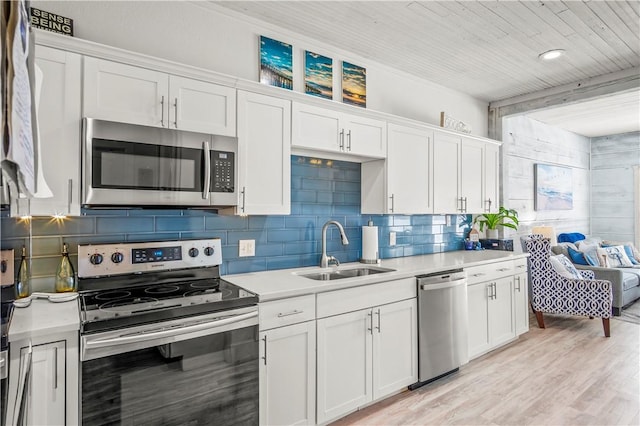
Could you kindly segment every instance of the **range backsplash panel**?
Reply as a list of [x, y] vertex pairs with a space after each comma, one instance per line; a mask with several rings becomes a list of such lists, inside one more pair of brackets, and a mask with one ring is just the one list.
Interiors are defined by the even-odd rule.
[[[2, 217], [2, 248], [13, 248], [17, 250], [26, 245], [32, 260], [32, 274], [34, 278], [53, 277], [59, 261], [63, 241], [69, 245], [72, 262], [77, 265], [77, 244], [221, 237], [224, 257], [221, 274], [230, 274], [319, 265], [321, 249], [321, 229], [326, 220], [335, 219], [344, 225], [350, 244], [342, 247], [337, 229], [330, 226], [328, 234], [328, 251], [343, 263], [358, 261], [362, 250], [361, 227], [371, 219], [379, 228], [380, 255], [381, 259], [459, 250], [470, 225], [471, 215], [360, 215], [360, 164], [298, 156], [291, 156], [291, 216], [228, 216], [200, 210], [83, 210], [84, 216], [57, 221], [51, 218], [37, 217], [25, 222], [16, 218]], [[238, 240], [256, 239], [256, 257], [238, 257]], [[395, 246], [389, 246], [389, 234], [396, 231], [397, 241]]]

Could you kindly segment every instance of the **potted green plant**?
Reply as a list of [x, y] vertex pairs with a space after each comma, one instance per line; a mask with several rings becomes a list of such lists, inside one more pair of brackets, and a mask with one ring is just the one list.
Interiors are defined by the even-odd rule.
[[487, 238], [494, 239], [498, 237], [498, 231], [497, 227], [500, 226], [507, 227], [516, 230], [519, 224], [517, 211], [513, 209], [507, 209], [500, 205], [498, 213], [484, 213], [478, 216], [474, 220], [474, 224], [479, 222], [479, 229], [482, 233], [486, 225], [487, 230], [486, 234]]

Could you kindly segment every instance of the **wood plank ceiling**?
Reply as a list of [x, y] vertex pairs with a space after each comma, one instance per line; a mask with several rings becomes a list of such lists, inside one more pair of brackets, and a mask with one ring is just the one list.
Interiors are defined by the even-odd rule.
[[[640, 67], [640, 2], [632, 1], [477, 1], [229, 1], [213, 2], [235, 11], [318, 40], [450, 88], [456, 89], [488, 102], [500, 100], [631, 68]], [[537, 58], [540, 53], [557, 48], [566, 50], [565, 58], [554, 62], [542, 62]]]

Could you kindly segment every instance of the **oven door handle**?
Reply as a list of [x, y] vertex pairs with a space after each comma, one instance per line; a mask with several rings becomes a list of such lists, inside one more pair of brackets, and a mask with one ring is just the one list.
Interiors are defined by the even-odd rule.
[[[126, 334], [113, 338], [98, 340], [90, 340], [85, 342], [85, 349], [87, 350], [128, 344], [141, 342], [158, 339], [181, 336], [199, 331], [201, 336], [212, 334], [211, 331], [224, 326], [259, 316], [257, 311], [253, 311], [248, 313], [236, 315], [213, 321], [209, 320], [194, 324], [172, 326], [168, 328], [161, 328]], [[192, 337], [200, 337], [198, 336], [189, 336]]]

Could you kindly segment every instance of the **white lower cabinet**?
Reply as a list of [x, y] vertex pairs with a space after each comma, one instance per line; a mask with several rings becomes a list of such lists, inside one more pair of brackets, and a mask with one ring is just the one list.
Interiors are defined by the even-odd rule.
[[[25, 425], [55, 425], [78, 424], [78, 351], [77, 336], [70, 337], [45, 342], [40, 340], [26, 341], [10, 342], [10, 368], [8, 396], [7, 401], [6, 424], [17, 424], [19, 416], [23, 413]], [[24, 394], [27, 398], [19, 398]]]
[[510, 260], [503, 262], [499, 262], [466, 269], [469, 283], [467, 288], [468, 302], [468, 329], [469, 357], [474, 358], [500, 346], [516, 337], [516, 329], [514, 279], [514, 262]]
[[309, 321], [303, 323], [277, 328], [260, 333], [261, 352], [260, 357], [260, 424], [267, 425], [309, 425], [315, 424], [315, 375], [316, 369], [315, 358], [316, 330], [315, 321]]
[[417, 381], [417, 303], [415, 298], [398, 302], [319, 319], [317, 323], [318, 370], [317, 423], [324, 423], [340, 417], [372, 401], [380, 399]]

